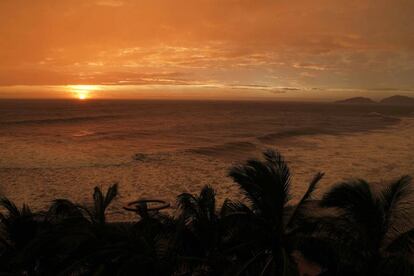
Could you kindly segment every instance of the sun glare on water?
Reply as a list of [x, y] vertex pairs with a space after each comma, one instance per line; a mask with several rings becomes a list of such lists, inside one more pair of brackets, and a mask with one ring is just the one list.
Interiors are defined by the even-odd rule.
[[70, 91], [76, 99], [80, 100], [84, 100], [91, 99], [93, 96], [93, 92], [99, 90], [99, 86], [97, 85], [70, 85], [68, 87]]

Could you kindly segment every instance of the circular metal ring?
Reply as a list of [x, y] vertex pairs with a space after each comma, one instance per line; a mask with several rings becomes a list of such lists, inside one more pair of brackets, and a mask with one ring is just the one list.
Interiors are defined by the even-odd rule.
[[[161, 200], [153, 199], [140, 199], [142, 200], [133, 201], [128, 203], [127, 206], [123, 207], [125, 210], [133, 212], [138, 212], [140, 208], [142, 205], [146, 206], [147, 210], [150, 211], [157, 211], [165, 209], [170, 207], [170, 204], [165, 201]], [[148, 207], [147, 203], [157, 203], [160, 205], [152, 207]]]

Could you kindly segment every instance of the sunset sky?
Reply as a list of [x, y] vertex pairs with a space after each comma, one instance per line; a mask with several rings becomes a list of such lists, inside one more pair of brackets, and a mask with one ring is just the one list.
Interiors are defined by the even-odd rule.
[[[414, 0], [176, 0], [0, 0], [0, 97], [63, 97], [85, 91], [98, 97], [133, 97], [138, 90], [141, 95], [167, 97], [171, 95], [223, 95], [227, 97], [269, 97], [304, 95], [326, 91], [335, 96], [336, 91], [368, 91], [372, 94], [396, 91], [414, 94]], [[100, 85], [78, 87], [74, 85]]]

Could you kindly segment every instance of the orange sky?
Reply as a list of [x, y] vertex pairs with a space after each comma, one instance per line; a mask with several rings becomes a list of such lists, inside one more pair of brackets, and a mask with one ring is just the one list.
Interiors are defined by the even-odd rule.
[[[31, 86], [29, 96], [45, 96], [44, 89], [32, 87], [39, 85], [54, 87], [60, 85], [92, 84], [105, 85], [135, 85], [149, 95], [154, 91], [169, 90], [196, 91], [201, 95], [210, 89], [216, 89], [233, 97], [248, 95], [272, 96], [288, 93], [293, 96], [298, 87], [305, 94], [312, 93], [312, 88], [334, 89], [361, 89], [372, 91], [379, 89], [414, 91], [414, 0], [185, 0], [35, 0], [0, 0], [0, 87], [0, 97], [10, 97], [11, 93], [19, 93], [20, 89], [10, 90], [10, 86], [21, 85]], [[116, 97], [120, 90], [124, 96], [134, 89], [112, 89], [109, 95]], [[46, 95], [60, 95], [58, 88]]]

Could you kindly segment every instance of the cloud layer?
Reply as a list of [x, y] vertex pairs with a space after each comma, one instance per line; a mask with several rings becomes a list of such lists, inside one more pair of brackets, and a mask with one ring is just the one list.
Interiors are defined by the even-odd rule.
[[192, 1], [180, 0], [100, 0], [94, 1], [72, 0], [59, 1], [47, 0], [28, 1], [20, 0], [1, 0], [0, 8], [0, 85], [120, 84], [216, 85], [229, 87], [255, 85], [270, 87], [375, 88], [414, 88], [414, 1], [410, 0], [292, 0], [196, 0]]

